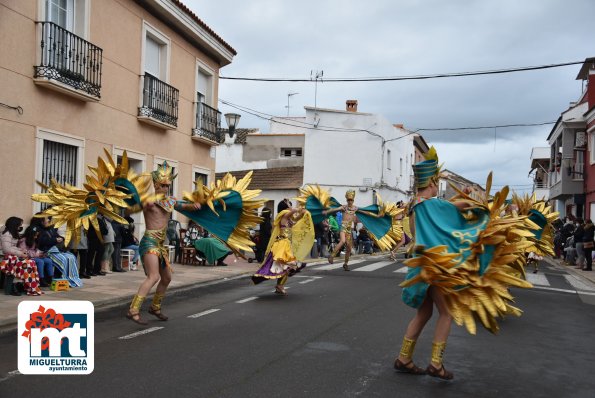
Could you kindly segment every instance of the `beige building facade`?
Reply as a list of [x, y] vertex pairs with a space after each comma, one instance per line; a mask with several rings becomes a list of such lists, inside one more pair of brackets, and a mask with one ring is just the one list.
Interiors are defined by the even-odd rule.
[[[178, 0], [0, 0], [0, 105], [0, 135], [3, 145], [3, 154], [0, 158], [2, 188], [0, 192], [0, 225], [10, 216], [22, 217], [26, 223], [41, 206], [30, 199], [31, 194], [41, 190], [36, 181], [49, 182], [50, 178], [81, 187], [83, 182], [87, 164], [94, 165], [105, 149], [116, 158], [126, 150], [136, 172], [150, 171], [165, 160], [175, 167], [178, 177], [173, 185], [173, 195], [180, 197], [184, 191], [191, 191], [197, 178], [211, 182], [215, 172], [215, 147], [219, 141], [220, 114], [217, 110], [219, 69], [230, 63], [236, 54], [235, 50]], [[138, 215], [136, 220], [142, 229], [142, 216]]]

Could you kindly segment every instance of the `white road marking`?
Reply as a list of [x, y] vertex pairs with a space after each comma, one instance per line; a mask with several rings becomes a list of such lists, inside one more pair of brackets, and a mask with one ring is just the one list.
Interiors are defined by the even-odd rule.
[[538, 273], [535, 274], [531, 273], [527, 273], [526, 276], [526, 280], [532, 284], [534, 285], [547, 286], [551, 286], [547, 278], [544, 274]]
[[254, 296], [253, 297], [249, 297], [241, 300], [236, 301], [236, 303], [244, 303], [258, 299], [258, 297]]
[[298, 283], [303, 284], [309, 283], [315, 281], [315, 279], [310, 279], [306, 280], [298, 282]]
[[393, 272], [398, 273], [407, 273], [408, 269], [408, 267], [406, 266], [400, 268]]
[[[342, 268], [343, 264], [343, 260], [341, 259], [335, 259], [335, 263], [322, 266], [314, 268], [314, 269], [319, 270], [330, 270]], [[357, 260], [350, 261], [349, 264], [350, 266], [356, 264], [366, 261], [363, 259], [355, 259]]]
[[320, 279], [324, 277], [320, 276], [311, 276], [299, 275], [295, 275], [292, 277], [299, 278], [303, 278], [316, 279]]
[[577, 276], [571, 275], [564, 275], [564, 277], [567, 281], [569, 283], [575, 288], [578, 290], [583, 291], [595, 291], [592, 287], [586, 284], [576, 277]]
[[123, 340], [130, 339], [143, 335], [159, 330], [165, 328], [163, 327], [154, 327], [150, 328], [140, 331], [127, 335], [118, 338]]
[[577, 292], [573, 290], [566, 289], [562, 289], [549, 287], [546, 287], [536, 286], [532, 289], [529, 290], [543, 290], [561, 292], [566, 293], [577, 294]]
[[196, 318], [213, 313], [218, 311], [221, 309], [210, 309], [199, 313], [188, 316], [188, 318]]
[[377, 270], [386, 266], [395, 263], [392, 261], [380, 261], [382, 262], [378, 262], [355, 269], [353, 269], [353, 271], [357, 271], [368, 272]]
[[548, 287], [535, 286], [532, 290], [544, 290], [560, 292], [567, 293], [582, 295], [588, 295], [595, 296], [595, 292], [575, 291], [576, 290], [563, 289]]

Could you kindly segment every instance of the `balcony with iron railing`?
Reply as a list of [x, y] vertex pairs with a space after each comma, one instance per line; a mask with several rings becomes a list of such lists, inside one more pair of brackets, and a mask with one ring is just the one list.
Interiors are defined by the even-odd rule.
[[192, 138], [199, 141], [204, 142], [210, 145], [216, 145], [223, 141], [219, 130], [221, 123], [221, 112], [214, 108], [202, 102], [198, 102], [196, 110], [196, 127], [192, 131]]
[[37, 23], [39, 37], [38, 58], [39, 62], [34, 67], [34, 83], [42, 85], [86, 101], [98, 101], [100, 97], [102, 70], [102, 49], [52, 22], [43, 21]]
[[139, 108], [138, 117], [140, 121], [166, 129], [177, 129], [179, 93], [179, 90], [171, 86], [148, 73], [141, 77], [142, 93], [142, 104]]

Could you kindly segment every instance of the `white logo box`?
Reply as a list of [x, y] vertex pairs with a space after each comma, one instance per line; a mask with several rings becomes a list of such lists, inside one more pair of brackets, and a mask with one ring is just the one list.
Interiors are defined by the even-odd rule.
[[71, 374], [90, 374], [94, 368], [94, 305], [88, 301], [22, 301], [18, 307], [18, 369], [21, 374], [54, 374], [58, 375]]

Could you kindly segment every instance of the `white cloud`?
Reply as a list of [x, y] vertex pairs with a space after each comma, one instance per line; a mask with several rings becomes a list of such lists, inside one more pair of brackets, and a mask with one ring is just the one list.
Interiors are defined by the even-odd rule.
[[[371, 0], [366, 2], [353, 0], [283, 1], [268, 0], [232, 1], [183, 0], [201, 19], [239, 52], [233, 63], [221, 70], [222, 75], [228, 76], [308, 78], [311, 70], [323, 70], [326, 77], [356, 77], [412, 75], [497, 69], [583, 60], [595, 54], [595, 43], [585, 27], [591, 25], [595, 9], [594, 1], [516, 0], [453, 1], [431, 0]], [[575, 80], [579, 65], [557, 69], [473, 77], [378, 83], [318, 83], [317, 105], [322, 107], [343, 109], [346, 99], [358, 99], [360, 111], [382, 114], [390, 120], [412, 128], [462, 127], [555, 121], [568, 104], [580, 97], [581, 85]], [[493, 142], [494, 130], [424, 133], [429, 143], [435, 143], [446, 167], [472, 180], [483, 183], [490, 169], [494, 171], [495, 183], [527, 187], [531, 146], [545, 146], [551, 126], [530, 128], [499, 129], [495, 152]], [[274, 115], [286, 115], [287, 92], [299, 92], [291, 100], [291, 115], [303, 115], [303, 106], [314, 106], [314, 85], [310, 83], [263, 83], [220, 80], [220, 98]], [[268, 132], [268, 122], [243, 113], [240, 127], [257, 127]], [[220, 109], [225, 112], [233, 110], [222, 105]]]

